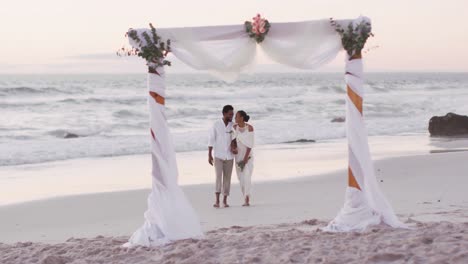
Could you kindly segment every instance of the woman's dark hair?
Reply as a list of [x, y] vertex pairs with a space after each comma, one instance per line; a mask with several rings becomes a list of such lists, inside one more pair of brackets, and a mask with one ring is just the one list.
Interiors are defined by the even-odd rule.
[[233, 106], [229, 105], [225, 105], [223, 108], [222, 113], [224, 114], [229, 112], [230, 111], [234, 110]]
[[249, 114], [248, 116], [247, 113], [245, 111], [241, 110], [236, 113], [240, 114], [241, 117], [242, 115], [242, 117], [244, 121], [244, 122], [248, 122], [250, 118]]

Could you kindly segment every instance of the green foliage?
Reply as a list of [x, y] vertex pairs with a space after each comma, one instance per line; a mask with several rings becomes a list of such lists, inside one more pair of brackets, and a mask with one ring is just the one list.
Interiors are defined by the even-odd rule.
[[253, 38], [253, 36], [254, 38], [256, 34], [252, 32], [252, 22], [248, 21], [245, 21], [244, 25], [247, 33], [248, 33], [249, 37]]
[[148, 63], [148, 67], [154, 68], [167, 65], [167, 66], [171, 66], [171, 62], [165, 59], [167, 55], [171, 50], [171, 41], [168, 39], [165, 43], [157, 33], [156, 30], [151, 23], [149, 25], [151, 30], [150, 34], [144, 32], [141, 34], [145, 42], [145, 44], [138, 35], [137, 31], [130, 29], [127, 34], [129, 38], [133, 39], [137, 43], [140, 48], [135, 48], [127, 52], [127, 55], [136, 55], [145, 59]]
[[365, 45], [368, 38], [374, 36], [371, 30], [371, 23], [363, 21], [355, 26], [350, 22], [346, 28], [344, 28], [334, 20], [330, 19], [331, 24], [335, 29], [341, 37], [343, 47], [347, 52], [349, 56], [353, 56], [353, 55], [362, 51]]

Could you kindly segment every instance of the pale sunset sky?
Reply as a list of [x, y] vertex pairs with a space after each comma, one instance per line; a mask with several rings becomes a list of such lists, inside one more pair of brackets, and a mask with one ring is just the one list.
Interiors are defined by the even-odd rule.
[[[175, 0], [139, 0], [127, 1], [93, 0], [19, 0], [11, 1], [3, 0], [0, 10], [0, 74], [5, 73], [39, 74], [46, 73], [133, 73], [145, 71], [144, 62], [138, 59], [124, 59], [114, 56], [115, 52], [125, 41], [124, 34], [128, 28], [146, 27], [149, 21], [158, 27], [173, 27], [236, 24], [241, 24], [259, 12], [271, 22], [281, 22], [311, 20], [331, 17], [338, 18], [355, 18], [362, 14], [371, 18], [375, 37], [369, 41], [368, 46], [380, 46], [365, 55], [366, 71], [419, 71], [468, 72], [468, 25], [466, 21], [468, 14], [468, 0], [395, 0], [389, 1], [367, 0], [280, 0], [265, 0], [261, 1], [249, 0], [224, 1], [220, 0], [181, 1]], [[340, 71], [343, 66], [343, 54], [321, 70]], [[182, 65], [175, 65], [172, 71], [186, 71]], [[263, 59], [261, 64], [269, 64], [269, 60]]]

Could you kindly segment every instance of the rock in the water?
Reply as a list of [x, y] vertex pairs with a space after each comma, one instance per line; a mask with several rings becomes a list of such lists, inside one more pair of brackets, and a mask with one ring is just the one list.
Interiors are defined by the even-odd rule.
[[338, 123], [345, 122], [346, 121], [345, 117], [336, 117], [332, 119], [331, 122], [340, 122]]
[[315, 140], [303, 139], [299, 139], [294, 141], [289, 141], [283, 143], [312, 143], [316, 142]]
[[78, 138], [79, 136], [79, 135], [71, 133], [67, 133], [69, 132], [65, 133], [64, 137], [65, 139], [72, 138]]
[[434, 116], [430, 119], [429, 124], [429, 131], [432, 136], [447, 136], [464, 135], [468, 135], [468, 116], [459, 115], [454, 113], [449, 113], [444, 116]]

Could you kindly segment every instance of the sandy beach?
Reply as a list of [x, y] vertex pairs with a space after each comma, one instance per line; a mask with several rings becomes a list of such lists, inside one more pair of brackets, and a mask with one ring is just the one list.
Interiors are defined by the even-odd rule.
[[[375, 162], [377, 176], [381, 186], [401, 220], [409, 224], [411, 230], [392, 229], [382, 226], [376, 227], [363, 233], [331, 234], [320, 231], [336, 214], [343, 204], [346, 183], [345, 156], [335, 160], [333, 166], [323, 165], [319, 173], [289, 178], [279, 178], [269, 181], [262, 178], [254, 184], [253, 206], [245, 208], [240, 205], [242, 201], [238, 185], [234, 184], [230, 199], [231, 207], [226, 209], [213, 209], [213, 184], [187, 184], [183, 188], [200, 217], [207, 238], [199, 241], [180, 241], [164, 247], [155, 249], [142, 248], [124, 249], [119, 247], [142, 222], [149, 189], [99, 192], [12, 203], [0, 207], [0, 253], [0, 263], [216, 263], [445, 263], [466, 263], [468, 259], [468, 237], [465, 231], [468, 227], [467, 162], [468, 153], [463, 151], [465, 140], [444, 142], [439, 141], [418, 150], [420, 154], [408, 153], [393, 158], [389, 147], [375, 156], [382, 158]], [[295, 168], [296, 162], [304, 162], [316, 146], [274, 148], [270, 147], [263, 149], [265, 155], [294, 155], [295, 159], [287, 159], [284, 164], [274, 166], [281, 173]], [[180, 165], [193, 158], [187, 153], [178, 156]], [[46, 171], [57, 169], [60, 165], [48, 166]], [[202, 173], [212, 173], [203, 164]], [[332, 167], [341, 162], [341, 168], [337, 170]], [[317, 159], [314, 165], [319, 166], [321, 160]], [[112, 161], [107, 161], [106, 166], [112, 166]], [[264, 173], [261, 165], [258, 174]], [[84, 172], [91, 168], [84, 166]], [[117, 179], [123, 175], [116, 174]]]
[[87, 239], [70, 238], [66, 242], [58, 244], [26, 243], [19, 243], [14, 246], [6, 246], [0, 243], [0, 249], [3, 253], [2, 263], [167, 263], [466, 263], [468, 256], [467, 248], [468, 244], [466, 231], [468, 224], [453, 224], [448, 222], [432, 223], [416, 223], [413, 230], [392, 229], [377, 227], [362, 233], [324, 233], [318, 228], [326, 223], [312, 219], [300, 223], [250, 227], [235, 226], [207, 232], [205, 240], [183, 240], [160, 248], [122, 248], [121, 244], [126, 242], [126, 237], [107, 237], [99, 236]]
[[113, 1], [42, 1], [4, 1], [0, 17], [4, 39], [0, 56], [0, 264], [275, 264], [279, 263], [376, 264], [468, 264], [468, 62], [468, 24], [465, 19], [468, 1], [347, 1], [163, 1], [145, 0], [132, 4]]

